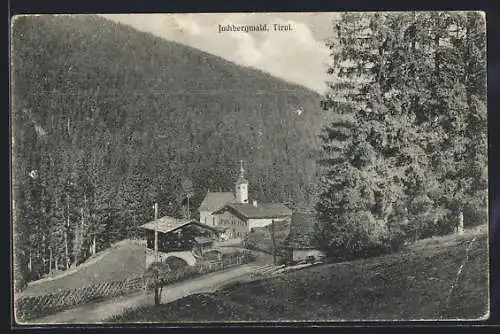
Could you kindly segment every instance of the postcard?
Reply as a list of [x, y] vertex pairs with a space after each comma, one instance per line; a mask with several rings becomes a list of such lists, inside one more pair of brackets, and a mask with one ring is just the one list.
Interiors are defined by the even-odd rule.
[[13, 313], [17, 324], [175, 324], [303, 322], [484, 320], [489, 318], [488, 171], [486, 68], [486, 17], [482, 11], [366, 12], [20, 15], [13, 18], [11, 26], [11, 129], [13, 258]]

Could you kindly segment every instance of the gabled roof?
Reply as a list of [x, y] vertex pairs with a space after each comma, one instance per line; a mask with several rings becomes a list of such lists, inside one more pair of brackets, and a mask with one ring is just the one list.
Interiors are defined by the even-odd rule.
[[227, 232], [225, 231], [229, 230], [229, 226], [214, 226], [213, 228], [219, 232]]
[[207, 193], [198, 210], [201, 211], [208, 211], [212, 212], [224, 206], [225, 204], [233, 202], [236, 200], [234, 194], [231, 192], [207, 192]]
[[140, 226], [140, 227], [148, 230], [157, 231], [161, 233], [168, 233], [188, 225], [192, 224], [218, 232], [214, 228], [208, 225], [203, 224], [193, 220], [179, 219], [173, 217], [167, 216], [163, 217]]
[[292, 211], [287, 207], [283, 204], [279, 203], [271, 203], [259, 204], [255, 207], [253, 204], [245, 203], [230, 203], [219, 209], [213, 213], [221, 213], [226, 210], [228, 210], [236, 214], [245, 219], [260, 218], [281, 218], [288, 217], [292, 215]]
[[313, 214], [294, 212], [291, 219], [290, 232], [288, 236], [285, 241], [285, 246], [295, 249], [310, 249], [318, 247], [315, 237], [315, 227], [317, 222]]
[[198, 237], [194, 237], [195, 242], [201, 245], [213, 243], [213, 240], [209, 238], [205, 237], [200, 237], [196, 236]]

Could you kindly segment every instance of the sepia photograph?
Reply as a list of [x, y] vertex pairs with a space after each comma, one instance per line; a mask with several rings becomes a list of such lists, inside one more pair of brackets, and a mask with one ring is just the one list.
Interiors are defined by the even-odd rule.
[[490, 317], [486, 14], [479, 11], [311, 12], [144, 14], [49, 14], [13, 16], [10, 28], [11, 139], [12, 313], [17, 325], [167, 324], [416, 321], [480, 321]]

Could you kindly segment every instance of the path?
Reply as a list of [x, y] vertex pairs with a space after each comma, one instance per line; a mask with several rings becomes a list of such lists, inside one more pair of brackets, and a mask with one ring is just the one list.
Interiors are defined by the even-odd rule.
[[[128, 295], [112, 298], [102, 301], [87, 304], [51, 315], [29, 322], [29, 324], [85, 324], [106, 323], [106, 319], [108, 319], [115, 315], [121, 314], [126, 310], [130, 308], [148, 305], [152, 305], [154, 301], [152, 292], [139, 291]], [[164, 287], [162, 295], [162, 303], [168, 303], [192, 294], [208, 292], [213, 292], [232, 282], [243, 280], [250, 280], [253, 273], [268, 266], [258, 262], [254, 262], [225, 270], [220, 272], [211, 273], [200, 277], [180, 282]]]

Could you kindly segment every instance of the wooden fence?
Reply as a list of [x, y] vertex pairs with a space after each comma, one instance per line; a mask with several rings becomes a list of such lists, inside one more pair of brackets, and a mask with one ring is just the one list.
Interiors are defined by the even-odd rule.
[[[34, 296], [20, 296], [15, 302], [15, 309], [17, 320], [24, 321], [41, 317], [65, 309], [90, 302], [97, 299], [114, 297], [147, 288], [143, 275], [120, 281], [110, 282], [103, 282], [78, 289], [68, 290], [62, 290], [58, 292], [44, 295]], [[164, 285], [170, 284], [194, 277], [200, 276], [207, 273], [214, 272], [253, 261], [254, 259], [250, 254], [246, 253], [225, 256], [221, 261], [215, 261], [198, 264], [194, 266], [189, 266], [171, 273], [162, 279]]]
[[125, 294], [145, 288], [143, 277], [139, 276], [120, 281], [98, 283], [83, 288], [68, 290], [63, 290], [50, 294], [35, 296], [22, 296], [15, 301], [15, 308], [17, 319], [23, 321], [44, 316], [64, 309], [90, 302], [90, 301], [102, 298], [113, 297]]
[[[224, 270], [231, 267], [240, 265], [254, 261], [255, 257], [248, 252], [244, 252], [244, 253], [228, 255], [224, 256], [221, 261], [217, 260], [199, 263], [193, 266], [187, 266], [183, 268], [167, 274], [163, 277], [161, 277], [162, 285], [166, 285], [178, 282], [183, 280], [200, 276], [209, 273]], [[152, 289], [152, 284], [147, 287]]]

